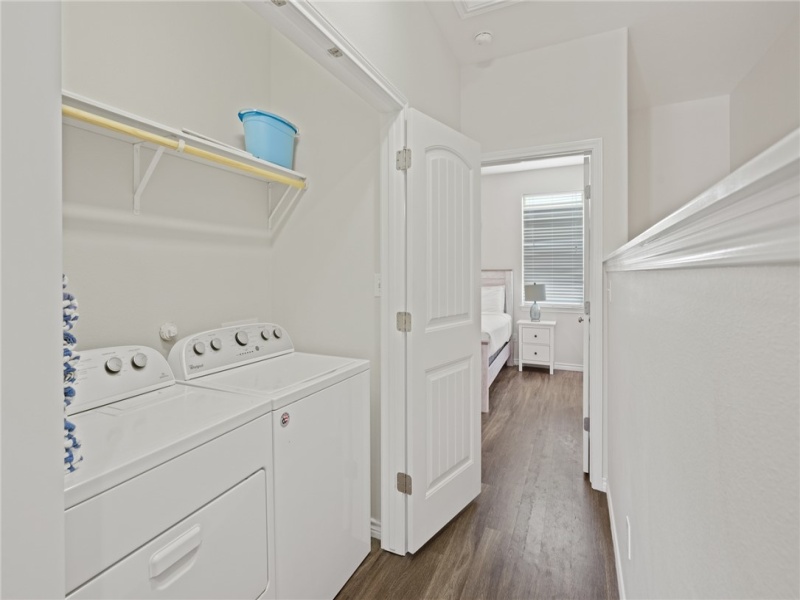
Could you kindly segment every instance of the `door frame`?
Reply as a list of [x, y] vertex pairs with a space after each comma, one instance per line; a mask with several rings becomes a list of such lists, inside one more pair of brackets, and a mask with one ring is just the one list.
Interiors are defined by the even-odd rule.
[[[280, 7], [272, 2], [245, 1], [247, 5], [350, 89], [381, 113], [380, 196], [380, 249], [381, 289], [380, 332], [381, 456], [380, 460], [381, 520], [372, 520], [372, 537], [380, 538], [382, 549], [403, 555], [407, 553], [407, 496], [396, 490], [396, 473], [407, 473], [406, 409], [406, 336], [397, 330], [395, 315], [406, 310], [406, 207], [405, 174], [395, 168], [395, 153], [406, 145], [406, 113], [409, 103], [403, 94], [308, 0], [289, 0]], [[333, 60], [329, 51], [337, 48], [342, 53]]]
[[[289, 0], [281, 7], [271, 2], [245, 1], [251, 8], [338, 79], [382, 114], [381, 132], [380, 187], [381, 308], [380, 313], [381, 357], [381, 443], [381, 520], [372, 522], [372, 536], [380, 539], [382, 549], [403, 555], [407, 553], [407, 497], [396, 490], [395, 474], [407, 472], [405, 359], [406, 337], [396, 330], [395, 314], [406, 308], [405, 174], [395, 169], [395, 152], [406, 145], [405, 112], [409, 105], [408, 99], [308, 0]], [[591, 392], [590, 413], [593, 424], [590, 467], [592, 487], [605, 491], [603, 472], [603, 392], [602, 213], [602, 140], [596, 139], [577, 142], [512, 150], [484, 155], [483, 160], [591, 150], [599, 159], [593, 162], [592, 178], [597, 191], [592, 220], [592, 291], [590, 299], [593, 307]], [[333, 60], [328, 51], [333, 48], [339, 49], [342, 55]]]
[[603, 390], [604, 361], [603, 248], [603, 168], [602, 138], [591, 139], [514, 149], [482, 154], [482, 164], [520, 161], [566, 154], [591, 153], [591, 196], [592, 202], [589, 221], [590, 232], [589, 289], [589, 300], [591, 304], [591, 317], [588, 322], [590, 339], [589, 356], [589, 392], [590, 438], [589, 477], [593, 489], [606, 492], [606, 479], [603, 470], [605, 449], [604, 442], [605, 407]]

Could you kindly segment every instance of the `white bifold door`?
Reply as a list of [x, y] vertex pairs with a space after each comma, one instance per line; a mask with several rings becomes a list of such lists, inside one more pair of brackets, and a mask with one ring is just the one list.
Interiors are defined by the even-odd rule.
[[480, 380], [481, 374], [480, 309], [480, 147], [476, 142], [411, 108], [407, 122], [407, 146], [411, 151], [411, 165], [407, 173], [407, 308], [412, 320], [407, 337], [407, 464], [413, 485], [407, 506], [407, 533], [408, 551], [415, 552], [479, 494], [481, 486], [481, 443]]

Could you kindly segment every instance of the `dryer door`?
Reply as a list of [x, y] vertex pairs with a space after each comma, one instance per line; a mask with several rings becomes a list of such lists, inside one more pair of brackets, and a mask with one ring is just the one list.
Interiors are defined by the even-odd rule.
[[265, 472], [261, 470], [177, 524], [69, 595], [69, 599], [97, 598], [186, 599], [216, 598], [243, 599], [261, 598], [268, 586], [266, 480]]

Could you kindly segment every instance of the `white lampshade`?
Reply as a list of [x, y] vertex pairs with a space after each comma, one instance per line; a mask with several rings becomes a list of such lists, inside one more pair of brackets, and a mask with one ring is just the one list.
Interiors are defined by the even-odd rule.
[[532, 284], [525, 285], [525, 301], [542, 301], [546, 300], [546, 288], [545, 284], [539, 284], [536, 283]]

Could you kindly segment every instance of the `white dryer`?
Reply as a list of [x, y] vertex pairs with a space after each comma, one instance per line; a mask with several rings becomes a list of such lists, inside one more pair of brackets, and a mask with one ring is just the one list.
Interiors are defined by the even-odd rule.
[[176, 384], [165, 358], [151, 348], [128, 346], [82, 351], [76, 374], [76, 398], [68, 411], [82, 445], [84, 460], [65, 480], [66, 590], [68, 598], [275, 598], [272, 490], [272, 434], [270, 406], [257, 398]]
[[169, 362], [176, 377], [189, 385], [227, 392], [268, 402], [273, 408], [273, 451], [274, 477], [276, 593], [280, 599], [318, 599], [333, 598], [370, 551], [369, 362], [364, 360], [295, 352], [290, 337], [276, 325], [262, 323], [207, 331], [179, 341], [169, 354]]

